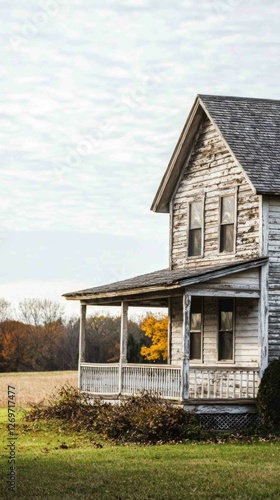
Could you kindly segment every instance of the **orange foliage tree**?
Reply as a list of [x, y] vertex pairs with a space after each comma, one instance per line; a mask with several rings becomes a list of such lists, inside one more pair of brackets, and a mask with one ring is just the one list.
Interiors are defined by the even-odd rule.
[[168, 354], [168, 317], [166, 316], [156, 317], [149, 313], [146, 318], [142, 321], [140, 327], [144, 331], [145, 335], [151, 339], [151, 344], [149, 347], [145, 346], [142, 346], [140, 353], [146, 359], [150, 361], [166, 361]]

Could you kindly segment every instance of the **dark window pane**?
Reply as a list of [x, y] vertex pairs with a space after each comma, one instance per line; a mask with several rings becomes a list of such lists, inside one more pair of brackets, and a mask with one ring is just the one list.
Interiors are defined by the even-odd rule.
[[190, 337], [190, 359], [201, 359], [201, 332], [191, 332]]
[[201, 313], [202, 309], [202, 297], [192, 296], [191, 301], [191, 313]]
[[190, 225], [190, 229], [194, 229], [201, 228], [202, 226], [202, 203], [200, 202], [194, 202], [189, 205], [190, 209], [190, 219], [189, 217]]
[[219, 299], [219, 331], [218, 360], [233, 360], [233, 306], [234, 304], [233, 299]]
[[220, 252], [232, 252], [234, 249], [234, 224], [228, 224], [226, 225], [221, 225], [220, 242]]
[[223, 299], [219, 299], [219, 310], [222, 311], [233, 311], [233, 299], [231, 298], [225, 298]]
[[201, 255], [201, 236], [202, 230], [200, 229], [191, 229], [189, 232], [189, 242], [188, 255], [191, 256], [196, 256]]
[[221, 223], [224, 224], [229, 224], [234, 222], [234, 214], [235, 198], [236, 197], [232, 196], [221, 197]]
[[233, 332], [224, 332], [220, 331], [219, 333], [218, 360], [233, 360]]

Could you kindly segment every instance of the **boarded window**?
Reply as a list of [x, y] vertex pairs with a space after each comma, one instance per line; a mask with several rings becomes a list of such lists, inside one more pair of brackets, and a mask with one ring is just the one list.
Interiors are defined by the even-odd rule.
[[188, 251], [188, 256], [197, 256], [201, 255], [202, 251], [202, 203], [201, 201], [197, 202], [194, 202], [189, 205], [189, 228]]
[[234, 303], [233, 299], [219, 299], [219, 325], [218, 348], [218, 360], [233, 360], [233, 321], [234, 313], [233, 315], [234, 307]]
[[226, 196], [221, 198], [221, 203], [220, 226], [220, 252], [234, 252], [235, 228], [235, 196]]
[[190, 360], [201, 360], [202, 336], [202, 298], [198, 297], [193, 297], [191, 302], [190, 323]]

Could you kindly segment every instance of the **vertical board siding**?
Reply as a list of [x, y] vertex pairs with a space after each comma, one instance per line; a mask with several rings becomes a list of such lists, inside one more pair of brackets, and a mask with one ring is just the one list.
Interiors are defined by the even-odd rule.
[[[229, 261], [259, 257], [259, 196], [254, 194], [241, 168], [236, 163], [224, 143], [221, 137], [209, 120], [205, 119], [201, 127], [201, 131], [187, 167], [180, 182], [173, 201], [171, 256], [171, 265], [173, 269], [208, 265], [216, 262], [225, 263]], [[228, 188], [233, 189], [237, 188], [237, 217], [236, 250], [235, 255], [219, 254], [219, 240], [218, 236], [219, 214], [219, 194], [225, 194]], [[187, 259], [187, 251], [188, 203], [192, 201], [196, 195], [205, 194], [205, 210], [204, 253], [203, 258]]]
[[269, 308], [268, 331], [268, 360], [269, 362], [274, 359], [280, 357], [280, 197], [274, 197], [269, 199], [269, 213], [268, 228], [269, 232], [268, 245], [269, 262], [268, 285], [268, 302]]

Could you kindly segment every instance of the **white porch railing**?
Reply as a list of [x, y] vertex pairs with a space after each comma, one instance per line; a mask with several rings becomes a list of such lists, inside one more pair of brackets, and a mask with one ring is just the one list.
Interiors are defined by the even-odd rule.
[[[181, 399], [181, 366], [167, 365], [122, 364], [121, 379], [120, 380], [119, 364], [98, 364], [82, 363], [80, 367], [80, 386], [83, 391], [101, 395], [118, 395], [121, 387], [121, 395], [131, 395], [143, 390], [156, 392], [165, 398], [176, 399]], [[228, 400], [233, 399], [254, 399], [257, 394], [259, 380], [257, 368], [231, 368], [217, 367], [208, 367], [190, 368], [189, 375], [189, 399], [217, 400], [222, 399]]]
[[129, 364], [130, 365], [123, 365], [122, 389], [122, 393], [126, 395], [133, 394], [140, 390], [146, 390], [156, 392], [165, 398], [180, 398], [181, 376], [180, 367], [176, 367], [169, 365], [145, 365], [137, 364], [133, 365]]
[[80, 387], [82, 391], [87, 391], [96, 394], [118, 394], [119, 390], [119, 365], [114, 363], [115, 364], [100, 364], [82, 363], [80, 369]]
[[245, 399], [256, 398], [259, 382], [258, 369], [250, 368], [233, 368], [205, 367], [201, 368], [191, 368], [189, 375], [189, 399]]

